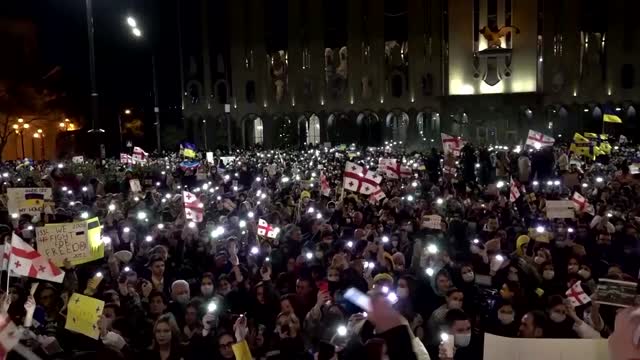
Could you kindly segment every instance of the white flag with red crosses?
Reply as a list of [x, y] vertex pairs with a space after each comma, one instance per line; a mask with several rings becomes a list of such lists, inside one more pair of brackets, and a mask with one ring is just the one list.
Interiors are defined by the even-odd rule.
[[578, 281], [570, 288], [565, 293], [568, 299], [574, 307], [579, 307], [577, 306], [583, 305], [590, 302], [591, 298], [585, 293], [581, 286], [581, 281]]
[[343, 185], [344, 189], [360, 193], [365, 195], [369, 195], [376, 191], [379, 187], [382, 177], [374, 172], [370, 171], [366, 168], [351, 162], [346, 162], [345, 170], [343, 174]]
[[456, 157], [460, 155], [460, 152], [466, 142], [459, 137], [453, 136], [443, 133], [441, 133], [442, 144], [443, 150], [445, 155], [451, 153]]
[[280, 230], [279, 228], [274, 228], [263, 219], [259, 219], [257, 229], [257, 235], [261, 236], [265, 236], [268, 238], [276, 238]]
[[23, 276], [62, 283], [65, 273], [48, 259], [35, 250], [14, 233], [11, 240], [11, 247], [9, 259], [9, 271], [12, 276]]
[[204, 209], [203, 211], [204, 204], [192, 193], [187, 191], [183, 191], [183, 199], [185, 210], [185, 216], [187, 220], [191, 220], [198, 223], [203, 221], [203, 217]]

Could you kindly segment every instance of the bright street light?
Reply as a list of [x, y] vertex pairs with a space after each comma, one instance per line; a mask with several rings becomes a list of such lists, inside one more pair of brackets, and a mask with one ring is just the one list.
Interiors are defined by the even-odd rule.
[[133, 28], [132, 31], [133, 35], [137, 37], [141, 37], [142, 35], [142, 33], [140, 29], [138, 28]]
[[127, 17], [126, 22], [127, 20], [127, 23], [130, 27], [135, 28], [137, 27], [137, 23], [135, 19], [132, 17]]

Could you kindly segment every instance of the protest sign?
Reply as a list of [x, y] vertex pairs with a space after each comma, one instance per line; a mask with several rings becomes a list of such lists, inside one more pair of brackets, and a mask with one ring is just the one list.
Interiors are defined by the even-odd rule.
[[423, 216], [423, 221], [422, 219], [423, 226], [427, 228], [432, 229], [440, 230], [441, 228], [441, 216], [437, 215], [425, 215], [427, 216]]
[[130, 180], [129, 181], [130, 187], [132, 192], [137, 193], [142, 192], [142, 188], [139, 180], [137, 179], [132, 179]]
[[574, 209], [575, 207], [574, 202], [570, 200], [546, 200], [546, 210], [547, 218], [551, 219], [560, 218], [562, 219], [567, 218], [575, 218], [575, 213]]
[[76, 156], [72, 157], [72, 162], [75, 163], [83, 163], [84, 161], [84, 157], [82, 156]]
[[39, 215], [45, 210], [45, 206], [47, 206], [53, 202], [52, 197], [52, 192], [51, 188], [7, 188], [7, 206], [10, 214], [16, 214], [20, 215], [25, 214], [29, 214], [33, 216]]
[[73, 265], [81, 264], [99, 259], [104, 256], [104, 245], [100, 237], [100, 225], [97, 217], [84, 221], [69, 223], [48, 224], [43, 227], [36, 228], [37, 251], [49, 259], [57, 266], [62, 266], [66, 258]]
[[74, 293], [69, 300], [66, 320], [65, 329], [70, 330], [85, 335], [94, 339], [98, 339], [99, 333], [98, 320], [99, 320], [104, 308], [104, 301], [76, 293]]
[[213, 164], [214, 162], [214, 153], [212, 152], [206, 152], [206, 159], [209, 164]]
[[228, 165], [234, 161], [235, 160], [235, 156], [223, 156], [219, 159], [224, 163], [222, 164]]
[[497, 336], [490, 334], [485, 334], [484, 351], [483, 359], [502, 360], [510, 360], [514, 359], [523, 360], [537, 360], [541, 359], [550, 360], [572, 359], [589, 360], [606, 360], [610, 358], [607, 343], [607, 339], [531, 339], [509, 338]]

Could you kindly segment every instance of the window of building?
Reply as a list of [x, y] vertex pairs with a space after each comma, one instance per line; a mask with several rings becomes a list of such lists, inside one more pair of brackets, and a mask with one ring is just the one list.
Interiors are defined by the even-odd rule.
[[251, 80], [246, 83], [245, 90], [245, 96], [247, 103], [251, 104], [256, 102], [256, 86], [255, 81]]
[[312, 115], [306, 122], [306, 131], [307, 141], [306, 139], [307, 144], [320, 144], [320, 120], [316, 115]]
[[256, 117], [253, 121], [253, 144], [258, 145], [259, 145], [263, 144], [264, 138], [263, 120], [259, 117]]

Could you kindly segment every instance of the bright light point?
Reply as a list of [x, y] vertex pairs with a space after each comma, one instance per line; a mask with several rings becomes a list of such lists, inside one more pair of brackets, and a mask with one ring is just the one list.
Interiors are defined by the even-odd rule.
[[539, 182], [537, 181], [533, 181], [533, 185], [536, 186], [540, 185], [539, 184]]
[[435, 244], [431, 244], [427, 246], [427, 251], [431, 254], [436, 254], [438, 251], [438, 249], [436, 245]]
[[258, 182], [260, 182], [261, 181], [261, 177], [257, 177], [255, 181]]
[[233, 191], [238, 191], [238, 187], [237, 186], [233, 186]]
[[132, 17], [127, 17], [127, 19], [126, 20], [128, 25], [133, 28], [137, 27], [137, 23], [135, 19]]
[[2, 174], [2, 176], [6, 178], [7, 176], [8, 178], [9, 174], [5, 172], [5, 173]]
[[596, 180], [597, 183], [601, 183], [603, 182], [603, 178], [601, 177], [597, 177]]
[[353, 241], [348, 241], [346, 245], [348, 246], [346, 247], [352, 248], [353, 246]]
[[609, 217], [609, 218], [613, 216], [613, 214], [611, 213], [607, 213], [607, 217]]
[[316, 215], [316, 219], [322, 219], [322, 217], [323, 217], [321, 213], [317, 213]]
[[68, 192], [68, 189], [65, 185], [63, 188], [62, 186], [62, 191], [66, 192], [67, 190]]
[[389, 292], [389, 288], [387, 286], [383, 286], [381, 289], [381, 291], [385, 294], [387, 294]]
[[542, 147], [540, 143], [536, 142], [534, 143], [534, 147], [537, 151], [538, 150]]
[[108, 209], [110, 211], [115, 211], [116, 209], [116, 208], [115, 204], [109, 204]]
[[586, 183], [582, 183], [582, 187], [584, 188], [588, 187], [588, 184]]
[[168, 199], [170, 199], [172, 195], [168, 193], [166, 195], [165, 193], [165, 198]]
[[110, 244], [111, 242], [111, 238], [107, 236], [103, 236], [101, 239], [102, 242], [106, 245], [106, 244]]
[[307, 211], [307, 213], [314, 213], [315, 211], [316, 210], [312, 207], [310, 207]]
[[153, 239], [153, 237], [149, 235], [148, 234], [145, 238], [146, 243], [147, 242], [151, 242]]
[[255, 216], [253, 212], [249, 211], [251, 212], [248, 212], [247, 216], [250, 218], [253, 218]]
[[94, 275], [99, 278], [103, 277], [103, 274], [100, 272], [98, 272]]
[[128, 227], [124, 227], [123, 230], [124, 233], [128, 233], [130, 232], [130, 228]]
[[415, 200], [414, 199], [413, 195], [408, 195], [407, 198], [407, 200], [411, 202], [411, 201]]
[[83, 219], [87, 219], [89, 216], [88, 212], [82, 212], [80, 215], [81, 218]]
[[444, 201], [442, 198], [438, 198], [436, 201], [436, 202], [438, 205], [442, 205]]
[[134, 201], [138, 202], [140, 199], [140, 198], [136, 196], [135, 198], [134, 196]]
[[224, 180], [227, 181], [231, 178], [230, 177], [228, 174], [224, 176]]
[[64, 164], [60, 163], [56, 166], [59, 168], [63, 168], [64, 166]]
[[266, 194], [262, 193], [260, 196], [261, 199], [265, 199], [266, 198]]
[[88, 189], [85, 185], [83, 188], [82, 186], [82, 191], [84, 192], [88, 191]]
[[542, 226], [537, 226], [536, 228], [536, 232], [539, 233], [543, 233], [545, 230], [546, 229]]
[[253, 246], [250, 251], [251, 251], [251, 254], [256, 255], [259, 253], [259, 250], [257, 246]]
[[502, 255], [498, 254], [497, 256], [496, 254], [496, 260], [500, 261], [500, 262], [504, 261], [504, 257]]
[[313, 254], [311, 252], [307, 252], [305, 255], [308, 260], [311, 260], [313, 258]]
[[559, 186], [560, 185], [560, 181], [558, 180], [556, 180], [552, 183], [556, 186]]
[[398, 301], [398, 297], [395, 292], [390, 292], [387, 296], [387, 300], [393, 304], [394, 304]]
[[141, 37], [142, 35], [142, 33], [140, 29], [138, 28], [133, 28], [132, 31], [133, 35], [137, 37]]
[[240, 220], [239, 223], [239, 227], [242, 228], [246, 227], [246, 221], [244, 220]]
[[574, 229], [572, 228], [568, 228], [567, 231], [569, 233], [573, 233], [574, 231]]
[[412, 187], [417, 187], [418, 186], [418, 182], [414, 181], [413, 183], [412, 181]]
[[546, 182], [547, 187], [548, 186], [552, 186], [553, 185], [553, 181], [550, 180]]
[[496, 188], [501, 188], [505, 185], [504, 181], [498, 181], [496, 185], [498, 187]]
[[222, 199], [221, 196], [217, 196], [216, 200], [217, 199], [219, 201]]
[[192, 229], [196, 227], [196, 223], [192, 221], [188, 223], [188, 227]]
[[137, 214], [137, 219], [139, 220], [143, 220], [147, 218], [147, 216], [145, 212], [143, 211], [139, 211]]
[[161, 230], [164, 229], [164, 225], [163, 223], [159, 223], [157, 226], [157, 228]]
[[434, 272], [433, 268], [430, 268], [430, 267], [426, 269], [426, 274], [429, 276], [433, 276]]
[[283, 177], [281, 180], [282, 183], [287, 183], [290, 179], [287, 177]]
[[217, 308], [217, 305], [213, 302], [212, 302], [207, 305], [207, 311], [210, 313], [215, 312]]
[[343, 325], [339, 325], [337, 329], [337, 334], [342, 337], [347, 335], [347, 328]]
[[474, 239], [473, 242], [474, 244], [478, 244], [481, 242], [477, 239]]
[[445, 333], [442, 333], [440, 336], [442, 341], [444, 342], [448, 341], [449, 337], [449, 335]]
[[128, 272], [132, 270], [131, 269], [129, 266], [127, 266], [124, 268], [124, 272]]
[[388, 243], [389, 241], [389, 240], [388, 236], [383, 236], [382, 238], [382, 242], [384, 243]]

